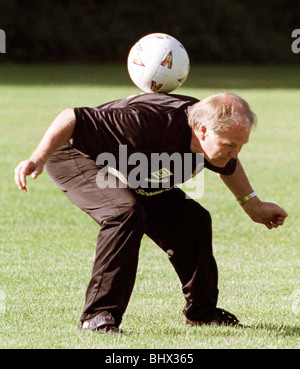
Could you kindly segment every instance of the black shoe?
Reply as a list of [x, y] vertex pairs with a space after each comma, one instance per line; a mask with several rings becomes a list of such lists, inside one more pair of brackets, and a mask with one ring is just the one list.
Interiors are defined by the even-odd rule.
[[103, 311], [91, 319], [84, 321], [79, 323], [79, 329], [83, 330], [92, 331], [97, 331], [105, 333], [119, 333], [121, 332], [118, 327], [115, 323], [115, 321], [113, 317], [110, 312], [104, 311]]
[[211, 325], [220, 326], [224, 325], [226, 326], [245, 327], [245, 326], [240, 323], [236, 316], [227, 311], [223, 309], [217, 308], [216, 311], [215, 316], [211, 321], [205, 322], [200, 322], [192, 321], [188, 319], [186, 319], [186, 324], [190, 326]]

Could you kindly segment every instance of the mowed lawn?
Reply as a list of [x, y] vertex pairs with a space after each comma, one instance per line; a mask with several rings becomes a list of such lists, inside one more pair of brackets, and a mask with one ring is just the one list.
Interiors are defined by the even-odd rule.
[[129, 79], [125, 65], [110, 66], [38, 65], [0, 65], [0, 258], [0, 348], [127, 348], [131, 349], [214, 348], [299, 348], [300, 288], [299, 278], [300, 208], [299, 204], [300, 92], [300, 73], [297, 67], [241, 66], [192, 66], [188, 81], [175, 92], [200, 98], [222, 91], [233, 91], [246, 99], [258, 116], [258, 125], [241, 154], [243, 164], [256, 192], [261, 199], [278, 203], [288, 212], [289, 216], [284, 227], [270, 231], [262, 225], [254, 224], [238, 205], [233, 196], [216, 175], [206, 171], [204, 195], [200, 202], [212, 213], [214, 233], [214, 250], [219, 269], [219, 306], [232, 312], [251, 328], [239, 329], [224, 327], [186, 327], [182, 311], [184, 302], [179, 281], [166, 256], [152, 241], [145, 237], [142, 242], [136, 285], [121, 327], [125, 334], [115, 336], [80, 332], [77, 327], [90, 275], [98, 227], [88, 216], [72, 205], [50, 181], [45, 173], [37, 181], [29, 180], [28, 193], [21, 193], [14, 184], [13, 171], [18, 162], [28, 157], [51, 122], [63, 108], [79, 106], [95, 106], [110, 100], [124, 97], [140, 92]]

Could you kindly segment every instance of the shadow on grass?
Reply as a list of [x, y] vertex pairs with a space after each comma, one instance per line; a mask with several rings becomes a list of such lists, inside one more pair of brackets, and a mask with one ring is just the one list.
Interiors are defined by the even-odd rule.
[[[183, 328], [170, 328], [157, 329], [153, 328], [148, 330], [147, 333], [158, 334], [165, 336], [173, 336], [171, 337], [185, 336], [188, 331], [191, 335], [205, 332], [211, 336], [222, 336], [227, 337], [241, 335], [245, 335], [249, 334], [260, 333], [257, 331], [263, 331], [268, 332], [274, 335], [284, 337], [299, 337], [300, 333], [300, 327], [295, 325], [295, 326], [286, 325], [279, 326], [272, 324], [258, 324], [260, 325], [247, 326], [243, 328], [239, 327], [232, 327], [224, 326], [220, 327], [212, 326], [187, 327]], [[122, 333], [122, 336], [126, 336], [130, 337], [136, 334], [136, 332], [129, 330], [125, 328]]]
[[[95, 86], [123, 86], [134, 87], [128, 74], [126, 65], [113, 65], [47, 64], [0, 64], [0, 86], [6, 85], [45, 86], [66, 86], [70, 85]], [[280, 66], [240, 65], [192, 65], [189, 76], [184, 85], [185, 88], [228, 89], [275, 89], [279, 88], [300, 89], [300, 68], [295, 65]]]
[[259, 330], [264, 330], [274, 334], [279, 335], [283, 337], [299, 337], [300, 335], [300, 327], [295, 325], [296, 326], [286, 325], [279, 326], [272, 324], [261, 324], [254, 327], [252, 328]]

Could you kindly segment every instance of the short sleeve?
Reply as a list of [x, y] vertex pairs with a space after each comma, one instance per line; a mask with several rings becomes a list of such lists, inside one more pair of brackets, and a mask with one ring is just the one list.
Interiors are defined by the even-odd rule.
[[101, 115], [96, 109], [83, 107], [84, 108], [74, 108], [74, 111], [76, 119], [76, 123], [72, 138], [72, 144], [75, 149], [80, 151], [89, 156], [94, 160], [100, 152], [106, 149], [107, 145], [106, 139], [107, 137], [107, 132], [104, 133], [105, 128], [102, 123], [104, 119]]

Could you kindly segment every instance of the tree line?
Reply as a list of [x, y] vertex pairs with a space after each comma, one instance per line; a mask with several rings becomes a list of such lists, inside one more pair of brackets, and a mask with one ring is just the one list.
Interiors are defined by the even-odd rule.
[[40, 62], [47, 61], [122, 62], [126, 60], [130, 47], [141, 37], [149, 33], [160, 32], [171, 34], [182, 42], [194, 63], [220, 62], [225, 63], [286, 63], [299, 61], [299, 56], [291, 51], [293, 29], [300, 29], [300, 0], [294, 0], [243, 0], [125, 0], [0, 0], [0, 27], [6, 34], [6, 53], [5, 60], [17, 61]]

